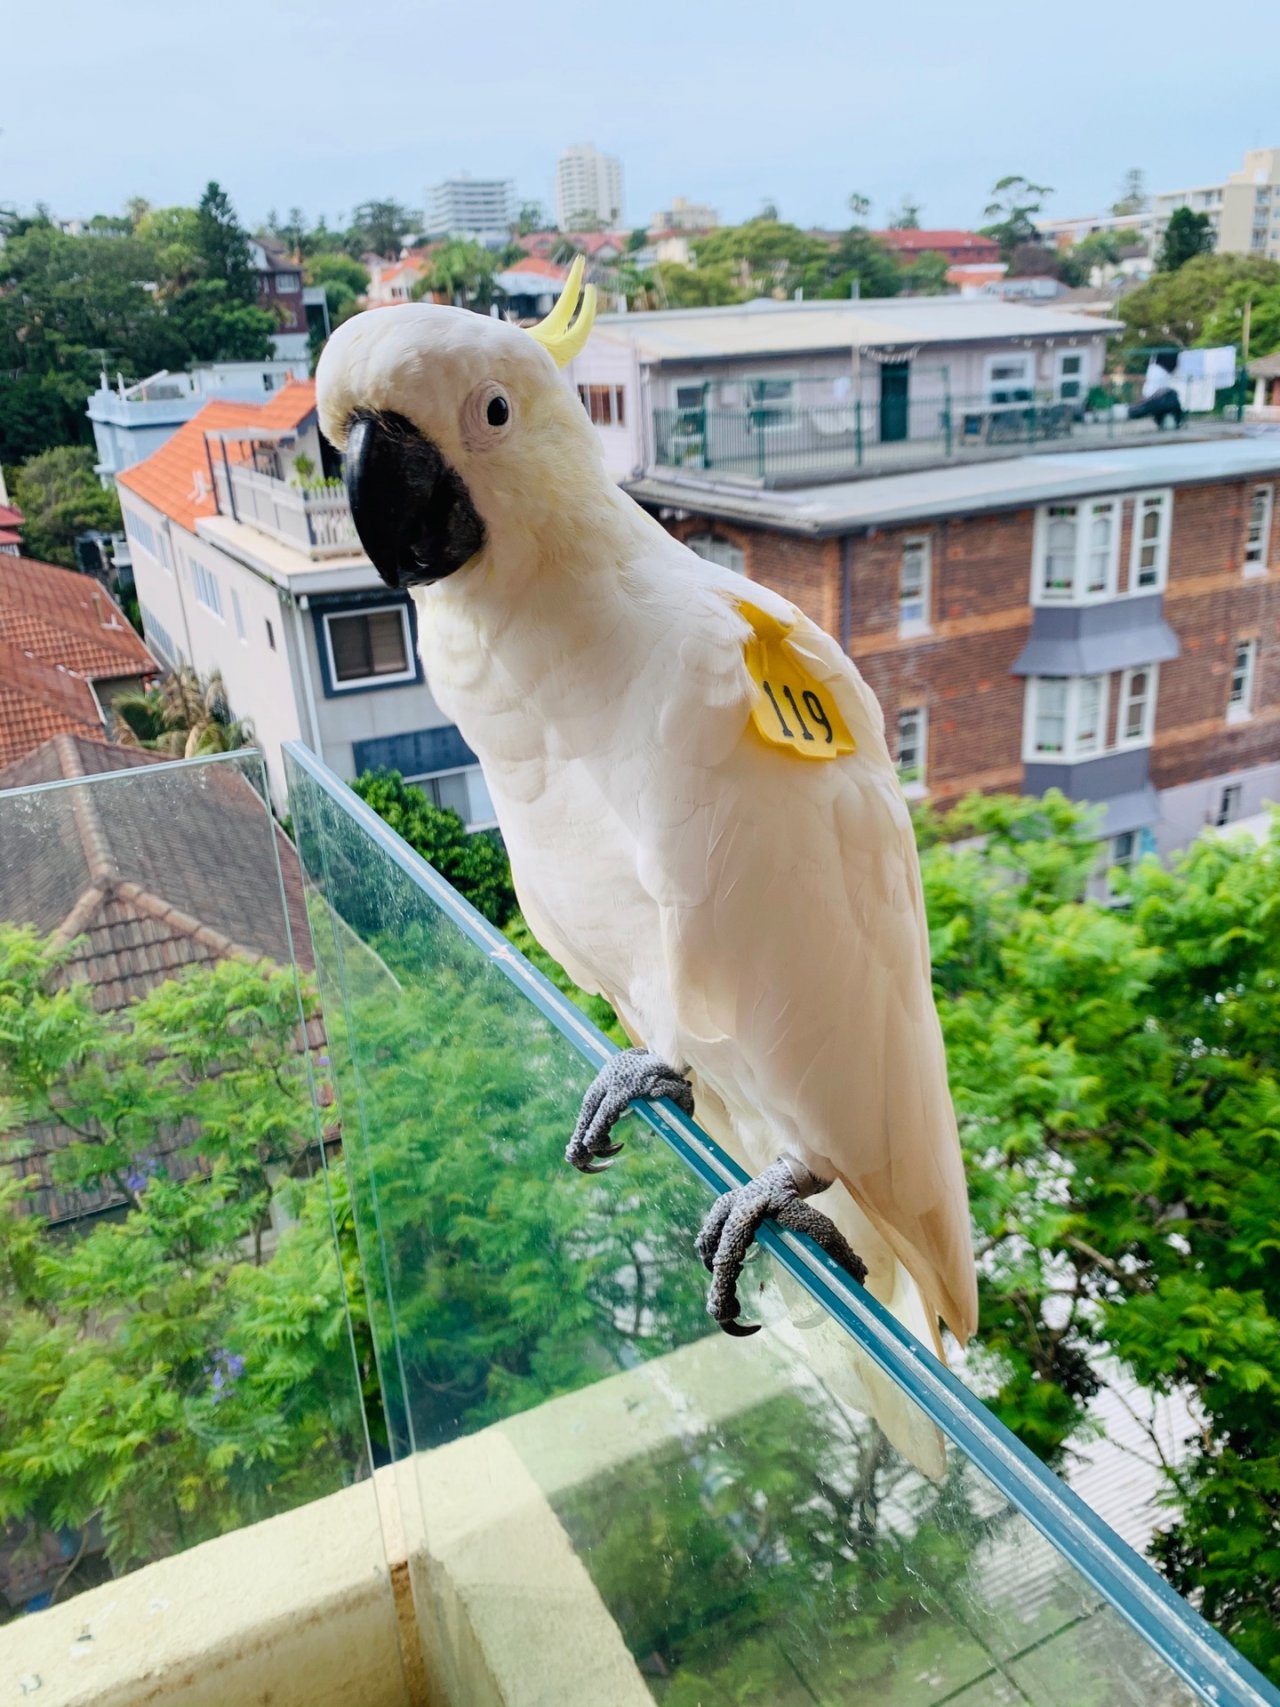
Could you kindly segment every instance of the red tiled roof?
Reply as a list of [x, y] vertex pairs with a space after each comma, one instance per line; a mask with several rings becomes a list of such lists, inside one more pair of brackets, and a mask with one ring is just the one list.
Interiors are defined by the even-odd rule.
[[[118, 484], [133, 492], [189, 531], [194, 532], [196, 518], [216, 514], [204, 434], [219, 428], [259, 426], [287, 430], [300, 427], [315, 410], [315, 381], [292, 381], [263, 404], [215, 401], [209, 403], [146, 460], [117, 475]], [[230, 442], [225, 447], [228, 461], [244, 460], [248, 454], [245, 446]]]
[[0, 504], [0, 528], [13, 529], [20, 528], [24, 520], [22, 513], [17, 509], [7, 505]]
[[947, 229], [924, 230], [920, 229], [894, 230], [875, 231], [873, 234], [881, 244], [893, 250], [908, 253], [919, 253], [956, 248], [974, 249], [983, 254], [997, 255], [999, 247], [994, 240], [978, 233], [963, 230]]
[[568, 276], [568, 268], [536, 255], [529, 255], [505, 271], [521, 274], [535, 274], [556, 281], [564, 281]]
[[18, 532], [3, 528], [0, 528], [0, 544], [21, 544], [21, 537]]
[[87, 701], [88, 717], [77, 717], [70, 706], [60, 706], [35, 695], [24, 687], [11, 685], [13, 673], [6, 657], [7, 648], [0, 647], [0, 672], [7, 678], [0, 682], [0, 766], [6, 766], [22, 758], [52, 737], [59, 735], [77, 735], [89, 740], [103, 740], [103, 732], [86, 685], [82, 683]]
[[0, 555], [0, 642], [8, 643], [36, 661], [94, 680], [149, 674], [156, 669], [155, 661], [110, 594], [93, 577], [19, 556]]

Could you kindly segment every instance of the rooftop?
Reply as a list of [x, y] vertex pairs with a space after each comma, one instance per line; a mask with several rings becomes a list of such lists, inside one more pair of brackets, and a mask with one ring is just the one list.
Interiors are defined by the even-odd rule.
[[103, 733], [102, 711], [92, 683], [135, 679], [155, 672], [158, 665], [108, 592], [92, 577], [23, 557], [0, 553], [0, 766], [20, 758], [51, 737], [65, 733], [101, 740]]
[[[198, 518], [217, 514], [217, 508], [204, 434], [212, 430], [256, 426], [269, 431], [300, 428], [315, 411], [315, 382], [293, 380], [262, 404], [214, 400], [207, 404], [146, 460], [118, 474], [118, 485], [136, 494], [192, 533]], [[247, 448], [231, 443], [226, 446], [228, 462], [247, 460]]]
[[917, 255], [946, 248], [965, 247], [978, 249], [997, 257], [1000, 245], [994, 240], [978, 232], [956, 229], [890, 229], [876, 231], [872, 234], [882, 245], [898, 252]]
[[1280, 434], [1203, 441], [1176, 440], [1171, 433], [1169, 443], [1114, 450], [1038, 454], [785, 490], [661, 475], [629, 482], [626, 490], [647, 506], [682, 508], [798, 534], [824, 536], [895, 523], [977, 513], [1137, 488], [1244, 478], [1280, 470]]
[[1019, 303], [956, 297], [899, 297], [867, 301], [779, 302], [763, 299], [737, 306], [598, 316], [595, 335], [630, 341], [647, 361], [707, 361], [768, 354], [791, 355], [868, 348], [952, 344], [1034, 338], [1090, 338], [1123, 328], [1120, 322]]

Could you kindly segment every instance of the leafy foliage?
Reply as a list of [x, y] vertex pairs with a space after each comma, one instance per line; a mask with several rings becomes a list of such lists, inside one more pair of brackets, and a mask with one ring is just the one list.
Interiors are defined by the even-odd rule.
[[1035, 216], [1040, 212], [1045, 197], [1053, 193], [1049, 187], [1034, 183], [1017, 174], [1002, 176], [993, 187], [990, 201], [983, 212], [989, 223], [980, 228], [981, 233], [998, 242], [1005, 260], [1010, 260], [1019, 245], [1037, 242]]
[[1159, 271], [1163, 273], [1174, 273], [1196, 256], [1212, 252], [1214, 245], [1214, 235], [1209, 215], [1180, 207], [1173, 213], [1165, 230], [1158, 263]]
[[12, 474], [12, 499], [24, 515], [23, 550], [28, 557], [73, 568], [77, 567], [74, 546], [76, 536], [88, 530], [117, 531], [122, 527], [119, 503], [114, 487], [104, 488], [94, 472], [94, 453], [86, 447], [65, 445], [35, 455]]
[[[10, 1160], [0, 1195], [0, 1520], [83, 1532], [100, 1522], [114, 1571], [125, 1569], [338, 1488], [360, 1462], [362, 1425], [324, 1181], [309, 1177], [315, 1140], [293, 976], [230, 960], [165, 983], [121, 1014], [96, 1013], [86, 983], [66, 984], [61, 974], [68, 953], [10, 925], [0, 927], [0, 1153]], [[23, 1179], [24, 1125], [58, 1121], [70, 1134], [52, 1165], [62, 1185], [111, 1189], [128, 1205], [123, 1218], [101, 1219], [74, 1237], [52, 1236], [30, 1211]]]
[[442, 875], [462, 893], [492, 924], [504, 925], [517, 909], [509, 863], [498, 834], [485, 831], [469, 834], [457, 812], [436, 807], [421, 788], [405, 783], [399, 772], [382, 770], [364, 773], [352, 783], [353, 790]]
[[[1240, 306], [1241, 296], [1255, 296], [1269, 304], [1272, 292], [1280, 288], [1280, 263], [1256, 256], [1203, 254], [1187, 261], [1175, 273], [1159, 272], [1145, 285], [1121, 298], [1117, 311], [1128, 327], [1124, 342], [1130, 345], [1209, 344], [1211, 332], [1215, 342], [1230, 308]], [[1239, 342], [1240, 324], [1236, 319], [1232, 335], [1224, 341]], [[1259, 317], [1261, 336], [1269, 323], [1264, 311]], [[1254, 354], [1259, 353], [1262, 345], [1250, 342]]]
[[252, 725], [233, 718], [219, 671], [202, 680], [190, 666], [184, 666], [149, 688], [118, 696], [111, 704], [116, 721], [115, 737], [121, 745], [141, 747], [176, 759], [231, 751], [253, 743]]
[[495, 256], [479, 243], [453, 238], [443, 245], [432, 258], [427, 270], [414, 286], [413, 295], [416, 300], [433, 292], [444, 293], [455, 306], [487, 309], [494, 299]]

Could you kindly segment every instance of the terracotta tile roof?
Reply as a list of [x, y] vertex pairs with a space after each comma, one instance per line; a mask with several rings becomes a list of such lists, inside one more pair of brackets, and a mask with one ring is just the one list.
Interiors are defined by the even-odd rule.
[[[204, 434], [218, 428], [256, 426], [284, 430], [300, 427], [315, 410], [315, 382], [294, 380], [261, 404], [212, 400], [146, 460], [117, 475], [118, 484], [133, 492], [192, 533], [197, 518], [216, 514]], [[229, 461], [244, 460], [248, 453], [245, 446], [229, 442], [225, 449]]]
[[0, 528], [0, 544], [4, 544], [8, 545], [15, 544], [21, 545], [21, 537], [19, 533], [5, 528]]
[[8, 643], [41, 662], [93, 679], [108, 679], [152, 673], [157, 665], [113, 598], [93, 577], [19, 556], [0, 555], [0, 642]]
[[[0, 799], [0, 837], [7, 854], [0, 866], [0, 917], [77, 943], [66, 976], [89, 984], [98, 1011], [118, 1011], [188, 966], [239, 956], [289, 965], [291, 939], [299, 963], [310, 968], [309, 939], [298, 858], [248, 779], [231, 761], [176, 771], [157, 755], [62, 734], [0, 772], [0, 790], [146, 768], [152, 775], [49, 790], [34, 803]], [[60, 1126], [26, 1127], [28, 1155], [10, 1165], [42, 1179], [32, 1207], [57, 1221], [82, 1216], [121, 1201], [115, 1193], [66, 1191], [52, 1181], [52, 1154], [71, 1138]], [[318, 1022], [308, 1033], [311, 1048], [323, 1047]], [[283, 904], [275, 870], [278, 853], [285, 891]], [[183, 1158], [176, 1171], [189, 1172], [195, 1164]]]
[[0, 682], [0, 766], [7, 766], [51, 738], [61, 734], [77, 735], [89, 739], [102, 739], [103, 731], [86, 684], [82, 683], [87, 701], [87, 716], [77, 716], [72, 708], [35, 695], [22, 687], [11, 685], [15, 672], [6, 657], [6, 649], [0, 647], [0, 673], [5, 679]]
[[910, 229], [877, 231], [872, 234], [885, 246], [896, 251], [912, 253], [958, 248], [974, 249], [984, 254], [995, 256], [998, 252], [998, 245], [994, 240], [979, 233], [955, 229]]
[[568, 276], [568, 268], [537, 255], [530, 255], [505, 271], [522, 275], [535, 274], [557, 281], [564, 281]]
[[7, 528], [20, 528], [24, 520], [22, 513], [17, 509], [7, 505], [0, 504], [0, 527]]

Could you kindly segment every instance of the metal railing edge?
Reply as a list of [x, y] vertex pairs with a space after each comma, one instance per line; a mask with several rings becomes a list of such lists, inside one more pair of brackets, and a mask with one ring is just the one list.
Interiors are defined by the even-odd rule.
[[[814, 1244], [769, 1222], [757, 1239], [1028, 1521], [1042, 1534], [1200, 1698], [1216, 1707], [1280, 1707], [1280, 1692], [982, 1404], [958, 1378], [867, 1293], [852, 1288], [845, 1273]], [[348, 815], [506, 974], [585, 1058], [599, 1066], [617, 1047], [492, 925], [301, 742], [284, 742], [283, 752]], [[636, 1104], [633, 1111], [715, 1192], [746, 1181], [747, 1175], [674, 1103]]]

